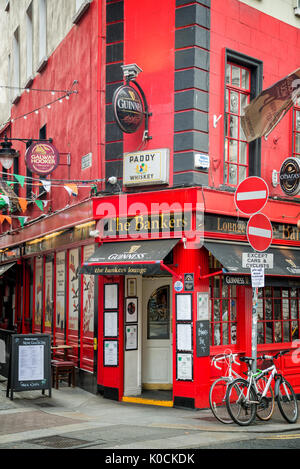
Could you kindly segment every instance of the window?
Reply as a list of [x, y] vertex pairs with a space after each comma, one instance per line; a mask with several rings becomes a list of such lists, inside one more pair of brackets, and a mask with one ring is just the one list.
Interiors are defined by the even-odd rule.
[[265, 287], [264, 289], [259, 289], [258, 306], [258, 318], [257, 343], [262, 344], [288, 342], [299, 339], [299, 324], [300, 302], [300, 288]]
[[39, 46], [38, 53], [39, 63], [37, 71], [41, 72], [47, 63], [47, 4], [46, 0], [39, 0]]
[[224, 113], [225, 117], [224, 122], [224, 184], [228, 186], [235, 187], [248, 176], [260, 176], [261, 166], [261, 139], [257, 139], [247, 144], [241, 125], [241, 118], [244, 108], [262, 91], [262, 80], [263, 66], [262, 62], [258, 60], [228, 49], [225, 50], [225, 77], [224, 84], [225, 88]]
[[20, 87], [20, 52], [19, 31], [19, 26], [15, 31], [13, 37], [13, 74], [12, 79], [13, 93], [13, 97], [12, 95], [13, 103], [19, 97]]
[[169, 286], [164, 286], [155, 290], [152, 294], [148, 302], [147, 309], [147, 339], [169, 339], [170, 335], [170, 290]]
[[296, 104], [293, 109], [293, 156], [299, 158], [300, 158], [300, 100], [298, 99]]
[[28, 79], [32, 76], [33, 72], [33, 31], [32, 10], [32, 3], [31, 3], [28, 8], [26, 12], [26, 71], [27, 79]]
[[77, 24], [81, 19], [84, 14], [88, 9], [92, 0], [76, 0], [75, 7], [75, 14], [72, 20], [73, 22], [73, 23]]
[[226, 285], [223, 275], [222, 277], [217, 275], [210, 278], [210, 297], [211, 301], [210, 328], [211, 333], [210, 344], [214, 346], [223, 345], [236, 344], [237, 334], [237, 316], [236, 305], [237, 301], [236, 290], [236, 285]]
[[225, 183], [231, 185], [237, 186], [243, 180], [248, 176], [249, 146], [247, 142], [241, 126], [241, 115], [243, 115], [243, 109], [250, 103], [250, 71], [246, 68], [227, 62], [226, 71], [225, 126]]

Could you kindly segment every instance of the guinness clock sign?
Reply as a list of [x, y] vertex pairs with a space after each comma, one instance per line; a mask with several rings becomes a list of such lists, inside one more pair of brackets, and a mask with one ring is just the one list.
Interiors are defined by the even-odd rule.
[[280, 169], [279, 178], [281, 188], [286, 195], [294, 196], [298, 194], [300, 190], [300, 160], [294, 157], [290, 157], [283, 161]]
[[113, 99], [113, 110], [115, 119], [118, 125], [124, 133], [133, 133], [137, 131], [143, 120], [145, 115], [143, 107], [143, 103], [141, 97], [135, 89], [129, 85], [122, 85], [114, 92]]

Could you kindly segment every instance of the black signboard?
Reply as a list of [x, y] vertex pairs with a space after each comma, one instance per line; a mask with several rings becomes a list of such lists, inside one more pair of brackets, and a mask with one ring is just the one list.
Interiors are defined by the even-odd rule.
[[23, 391], [42, 390], [49, 389], [49, 398], [51, 395], [51, 338], [49, 334], [16, 334], [11, 337], [11, 348], [9, 374], [7, 388], [7, 397], [9, 397], [9, 389], [11, 393], [10, 399], [13, 399], [13, 391]]
[[141, 98], [136, 90], [132, 87], [128, 85], [121, 85], [115, 92], [113, 96], [113, 110], [116, 121], [121, 130], [126, 133], [133, 133], [138, 129], [144, 118], [144, 113], [143, 104]]
[[196, 349], [197, 357], [202, 357], [211, 355], [210, 354], [210, 342], [209, 325], [209, 321], [207, 320], [202, 320], [200, 321], [196, 321]]

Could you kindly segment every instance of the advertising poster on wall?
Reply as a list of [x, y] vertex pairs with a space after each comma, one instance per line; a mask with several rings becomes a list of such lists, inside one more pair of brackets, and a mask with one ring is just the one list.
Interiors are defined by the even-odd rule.
[[78, 272], [79, 264], [79, 254], [78, 249], [72, 249], [69, 253], [69, 323], [68, 328], [73, 331], [78, 330], [78, 320], [79, 298], [79, 276]]
[[43, 304], [42, 292], [43, 278], [43, 262], [42, 258], [37, 257], [36, 259], [35, 278], [35, 316], [34, 318], [35, 330], [40, 331], [41, 331], [42, 308]]
[[[85, 335], [91, 333], [93, 333], [94, 329], [94, 297], [95, 279], [95, 275], [82, 275], [83, 283], [83, 303], [82, 301], [83, 309], [82, 319], [83, 321], [83, 334]], [[95, 247], [94, 245], [84, 246], [83, 255], [85, 261], [94, 253]]]
[[65, 325], [65, 287], [66, 277], [65, 272], [66, 256], [65, 252], [59, 252], [56, 256], [56, 329], [60, 329], [63, 330]]
[[45, 319], [45, 325], [46, 331], [50, 330], [51, 333], [53, 314], [53, 262], [52, 260], [45, 263]]

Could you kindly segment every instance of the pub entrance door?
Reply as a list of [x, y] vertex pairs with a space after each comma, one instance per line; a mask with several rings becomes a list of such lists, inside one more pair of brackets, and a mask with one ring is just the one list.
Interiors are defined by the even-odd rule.
[[172, 278], [168, 277], [161, 278], [157, 277], [143, 279], [143, 308], [142, 335], [143, 339], [142, 354], [142, 385], [143, 389], [157, 389], [168, 390], [172, 389], [172, 293]]

